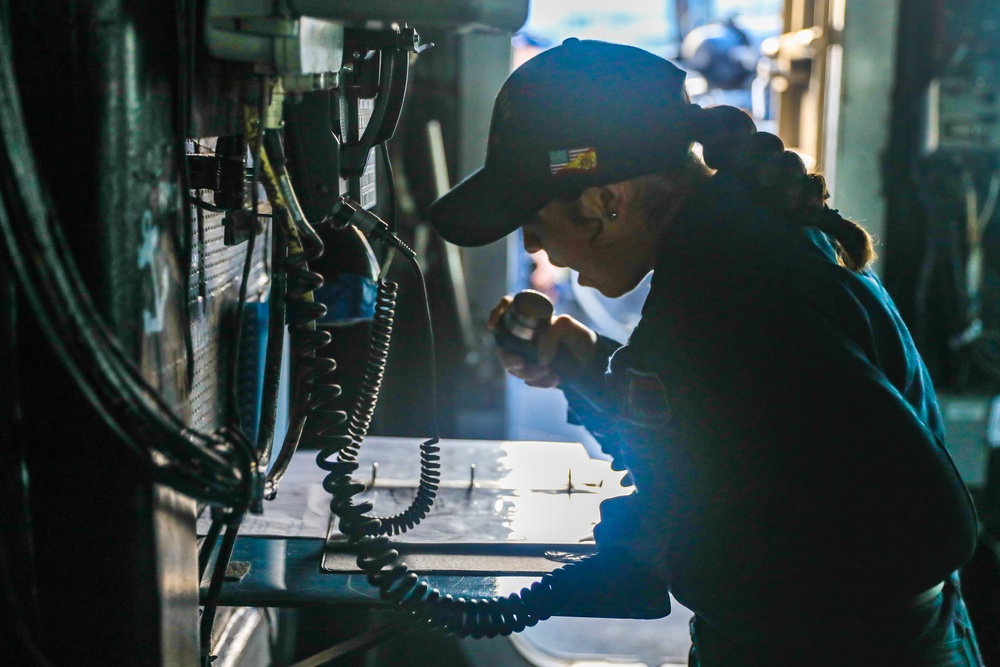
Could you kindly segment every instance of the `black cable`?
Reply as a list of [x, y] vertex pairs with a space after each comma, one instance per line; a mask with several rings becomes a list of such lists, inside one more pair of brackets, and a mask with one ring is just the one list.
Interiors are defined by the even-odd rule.
[[[342, 412], [333, 413], [337, 419], [328, 422], [323, 420], [325, 415], [318, 415], [322, 431], [315, 437], [324, 443], [316, 458], [318, 467], [329, 472], [324, 481], [324, 488], [334, 496], [333, 504], [345, 497], [334, 485], [345, 479], [349, 480], [358, 467], [357, 459], [364, 439], [368, 432], [377, 404], [391, 341], [396, 284], [390, 281], [381, 280], [378, 287], [377, 305], [362, 383], [344, 435], [327, 435], [327, 431], [345, 420]], [[420, 478], [415, 497], [404, 511], [389, 517], [367, 516], [363, 518], [377, 520], [378, 534], [400, 535], [418, 525], [429, 513], [434, 503], [440, 483], [439, 442], [435, 420], [432, 424], [433, 437], [420, 444]], [[373, 507], [369, 502], [359, 507], [362, 514], [371, 512]]]
[[[586, 589], [586, 582], [593, 578], [605, 576], [605, 564], [598, 554], [564, 566], [544, 576], [529, 587], [503, 598], [455, 599], [433, 587], [424, 579], [409, 570], [387, 536], [390, 530], [379, 517], [364, 516], [373, 508], [369, 501], [354, 506], [353, 498], [364, 491], [364, 485], [353, 481], [350, 474], [358, 468], [341, 461], [329, 462], [318, 458], [319, 466], [330, 471], [323, 483], [325, 489], [332, 494], [331, 510], [339, 519], [339, 529], [348, 539], [348, 546], [358, 554], [356, 562], [370, 584], [378, 588], [381, 599], [399, 604], [397, 608], [428, 629], [442, 629], [458, 635], [478, 638], [505, 635], [520, 631], [550, 617], [568, 604], [569, 595]], [[398, 243], [412, 261], [413, 253], [397, 239], [391, 243]], [[420, 275], [421, 283], [426, 283], [415, 259], [412, 264]], [[430, 311], [427, 293], [424, 288], [425, 307], [429, 318]], [[437, 381], [432, 373], [432, 383]]]
[[[328, 432], [344, 421], [347, 415], [338, 411], [309, 417], [321, 420], [312, 439], [323, 444], [316, 458], [318, 467], [331, 473], [325, 478], [324, 486], [338, 479], [349, 478], [358, 468], [357, 459], [375, 412], [388, 357], [395, 313], [396, 282], [379, 280], [375, 312], [362, 384], [344, 435], [327, 436]], [[385, 242], [393, 249], [400, 249], [413, 264], [422, 283], [431, 350], [430, 359], [431, 403], [429, 431], [433, 436], [420, 445], [420, 478], [414, 498], [406, 509], [392, 516], [367, 515], [374, 507], [366, 502], [360, 512], [368, 519], [377, 519], [377, 534], [399, 535], [415, 527], [428, 515], [433, 506], [440, 483], [440, 453], [436, 398], [437, 389], [435, 352], [427, 288], [413, 251], [391, 231], [395, 227], [396, 197], [392, 168], [384, 141], [381, 147], [383, 161], [389, 180], [391, 220], [387, 223], [353, 203], [342, 199], [332, 212], [335, 226], [345, 224], [342, 218], [345, 211], [351, 211], [348, 220], [364, 219], [371, 222], [369, 234]], [[327, 487], [336, 502], [344, 495]]]
[[[245, 319], [245, 312], [250, 275], [252, 268], [258, 230], [259, 195], [258, 186], [260, 179], [260, 146], [258, 145], [254, 156], [251, 183], [251, 217], [252, 225], [248, 239], [237, 303], [237, 319], [231, 358], [231, 378], [230, 387], [232, 406], [232, 425], [238, 429], [242, 424], [242, 419], [239, 392], [240, 357]], [[261, 126], [264, 115], [265, 85], [262, 78], [259, 94], [257, 119]], [[258, 130], [258, 136], [261, 136], [262, 128]]]
[[[117, 439], [136, 455], [154, 479], [185, 494], [207, 502], [232, 505], [252, 495], [254, 467], [236, 434], [203, 434], [186, 427], [154, 389], [150, 387], [114, 335], [104, 325], [79, 276], [43, 186], [38, 177], [24, 123], [12, 65], [9, 18], [5, 13], [0, 35], [0, 233], [9, 264], [31, 310], [72, 380]], [[158, 451], [162, 456], [153, 458], [152, 451]]]
[[398, 200], [394, 177], [394, 172], [387, 147], [388, 141], [385, 141], [380, 144], [380, 151], [387, 177], [389, 197], [389, 230], [395, 234], [397, 232], [398, 214]]
[[217, 519], [212, 519], [209, 530], [200, 547], [198, 553], [198, 576], [199, 586], [203, 577], [220, 534], [224, 525], [224, 521]]
[[240, 287], [236, 307], [236, 323], [230, 357], [230, 399], [232, 408], [230, 423], [232, 428], [239, 428], [242, 424], [242, 419], [239, 395], [240, 356], [242, 348], [242, 341], [245, 322], [245, 312], [250, 274], [252, 269], [257, 233], [254, 228], [246, 242], [247, 248], [242, 270]]
[[[332, 439], [331, 446], [322, 449], [317, 456], [317, 465], [330, 473], [324, 480], [324, 488], [334, 496], [332, 503], [347, 501], [345, 506], [333, 512], [339, 516], [341, 512], [352, 512], [353, 506], [338, 487], [343, 479], [349, 479], [358, 468], [357, 460], [363, 440], [367, 433], [376, 407], [390, 344], [395, 284], [380, 280], [379, 289], [379, 307], [376, 312], [368, 358], [360, 392], [350, 419], [347, 435]], [[374, 531], [371, 535], [399, 535], [415, 527], [428, 515], [433, 506], [440, 484], [440, 441], [437, 422], [437, 401], [436, 358], [426, 282], [411, 252], [407, 257], [411, 260], [421, 282], [430, 339], [429, 368], [428, 372], [431, 407], [429, 411], [429, 432], [433, 435], [420, 445], [420, 474], [417, 491], [409, 506], [400, 513], [390, 516], [368, 515], [375, 508], [368, 502], [356, 508], [365, 516], [359, 518], [378, 520], [378, 524], [369, 524]], [[388, 290], [393, 290], [392, 306], [385, 303]], [[335, 453], [337, 457], [335, 462], [329, 460]]]
[[420, 268], [415, 256], [411, 254], [406, 254], [419, 279], [423, 297], [425, 321], [427, 328], [429, 340], [429, 364], [428, 373], [430, 377], [428, 390], [431, 406], [429, 417], [431, 421], [430, 430], [436, 441], [439, 435], [437, 416], [438, 412], [438, 392], [436, 346], [434, 333], [433, 329], [429, 295], [424, 275]]
[[[109, 426], [138, 452], [147, 451], [137, 442], [133, 442], [125, 426], [117, 422], [121, 418], [139, 420], [133, 427], [139, 436], [148, 428], [163, 429], [161, 437], [150, 438], [147, 447], [154, 450], [156, 445], [168, 445], [161, 453], [174, 458], [165, 465], [154, 467], [154, 474], [162, 470], [189, 476], [195, 483], [210, 486], [214, 477], [231, 473], [234, 468], [219, 457], [224, 450], [244, 460], [245, 445], [239, 443], [239, 435], [230, 439], [221, 433], [209, 436], [187, 428], [165, 403], [158, 393], [147, 385], [132, 361], [121, 347], [119, 341], [101, 322], [79, 275], [59, 226], [40, 230], [51, 235], [53, 258], [48, 266], [54, 270], [50, 276], [73, 291], [72, 301], [61, 304], [62, 310], [55, 313], [56, 319], [64, 317], [63, 313], [73, 316], [72, 323], [53, 325], [44, 314], [43, 326], [56, 326], [57, 330], [45, 329], [56, 340], [57, 350], [62, 349], [60, 333], [76, 325], [78, 337], [93, 347], [86, 351], [96, 367], [96, 388], [90, 384], [85, 373], [95, 369], [84, 366], [78, 369], [74, 358], [66, 360], [72, 376], [83, 382], [85, 394], [99, 401], [101, 391], [110, 396], [112, 410], [119, 406], [126, 408], [120, 418], [99, 404], [98, 411]], [[201, 470], [207, 461], [215, 460], [224, 467], [220, 471]], [[197, 498], [199, 492], [194, 489], [185, 490], [166, 479], [165, 483]], [[22, 281], [22, 287], [30, 294], [33, 290], [33, 283]], [[187, 470], [180, 461], [195, 463], [195, 469]], [[186, 449], [195, 442], [204, 443], [195, 450]], [[36, 276], [37, 281], [44, 283], [46, 276]], [[241, 484], [250, 482], [249, 474]], [[240, 464], [238, 470], [250, 469]]]
[[[318, 353], [330, 340], [330, 334], [317, 328], [316, 323], [326, 312], [325, 306], [306, 297], [323, 285], [323, 277], [308, 269], [308, 262], [322, 255], [323, 243], [300, 209], [287, 169], [281, 134], [273, 129], [264, 133], [263, 143], [274, 174], [275, 186], [285, 203], [285, 213], [292, 219], [292, 227], [299, 236], [301, 247], [285, 260], [289, 270], [288, 297], [288, 318], [292, 350], [299, 369], [289, 426], [282, 448], [268, 474], [265, 489], [265, 497], [272, 500], [301, 440], [319, 449], [318, 464], [332, 473], [327, 478], [341, 477], [341, 470], [355, 471], [358, 451], [371, 423], [384, 371], [391, 336], [396, 284], [380, 280], [375, 318], [364, 380], [345, 436], [333, 433], [334, 429], [348, 419], [345, 412], [331, 408], [331, 404], [341, 393], [341, 388], [333, 379], [337, 362]], [[421, 445], [421, 485], [409, 508], [395, 517], [387, 517], [378, 523], [382, 530], [398, 534], [411, 528], [426, 516], [435, 499], [440, 473], [435, 421], [435, 437]], [[414, 255], [398, 238], [391, 236], [393, 243]], [[328, 461], [335, 453], [338, 461]]]
[[[357, 450], [369, 428], [384, 370], [392, 328], [396, 285], [386, 281], [380, 282], [365, 381], [348, 428], [348, 435], [338, 435], [332, 432], [348, 418], [345, 412], [329, 407], [341, 393], [341, 387], [334, 382], [335, 360], [319, 355], [318, 351], [330, 341], [330, 334], [316, 328], [315, 322], [325, 314], [325, 305], [301, 298], [322, 285], [322, 276], [308, 269], [308, 262], [322, 254], [322, 241], [308, 222], [298, 205], [292, 184], [285, 169], [284, 151], [279, 133], [269, 131], [265, 136], [265, 146], [295, 227], [301, 235], [303, 250], [290, 264], [289, 292], [290, 296], [289, 319], [293, 351], [300, 370], [290, 426], [285, 442], [268, 476], [266, 491], [268, 499], [273, 496], [300, 440], [320, 449], [319, 460], [337, 453], [340, 461], [326, 465], [356, 465]], [[385, 528], [396, 533], [409, 529], [427, 515], [436, 493], [438, 472], [436, 439], [421, 445], [421, 477], [426, 479], [409, 509], [395, 517], [386, 519]]]
[[[323, 277], [310, 269], [308, 263], [322, 256], [324, 249], [322, 240], [306, 219], [297, 199], [286, 168], [286, 159], [281, 134], [276, 130], [266, 130], [262, 138], [265, 153], [271, 165], [275, 200], [283, 199], [286, 207], [279, 212], [284, 216], [288, 237], [288, 252], [284, 259], [287, 284], [286, 312], [291, 352], [296, 366], [292, 405], [282, 446], [267, 476], [265, 487], [265, 497], [272, 500], [303, 436], [309, 414], [319, 410], [313, 398], [313, 390], [324, 386], [328, 375], [337, 367], [333, 360], [317, 359], [316, 351], [331, 342], [330, 334], [317, 328], [315, 323], [326, 314], [326, 307], [312, 298], [312, 293], [323, 286]], [[329, 390], [340, 390], [333, 384]]]
[[243, 511], [237, 511], [226, 523], [226, 531], [219, 549], [208, 591], [204, 601], [200, 627], [202, 665], [209, 667], [212, 661], [211, 652], [211, 638], [218, 605], [218, 601], [243, 517]]
[[269, 316], [268, 335], [261, 402], [261, 412], [256, 449], [259, 468], [264, 472], [268, 467], [274, 443], [284, 342], [285, 318], [285, 295], [287, 283], [285, 268], [285, 256], [287, 248], [282, 236], [272, 227], [272, 260], [271, 283], [269, 299]]

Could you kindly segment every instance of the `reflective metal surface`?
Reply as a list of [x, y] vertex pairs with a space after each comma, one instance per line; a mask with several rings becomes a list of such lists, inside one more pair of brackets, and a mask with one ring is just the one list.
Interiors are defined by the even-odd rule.
[[[419, 568], [431, 584], [456, 597], [490, 597], [515, 592], [537, 580], [537, 574], [557, 567], [561, 562], [545, 558], [545, 552], [587, 553], [593, 550], [592, 530], [599, 518], [598, 505], [602, 499], [629, 492], [618, 484], [622, 474], [611, 471], [607, 462], [591, 460], [579, 443], [448, 440], [442, 442], [442, 492], [436, 508], [424, 522], [395, 541], [440, 567]], [[298, 452], [277, 500], [266, 504], [263, 518], [249, 517], [231, 559], [253, 564], [241, 582], [229, 582], [222, 588], [221, 605], [296, 607], [317, 604], [385, 605], [362, 575], [350, 573], [352, 556], [341, 552], [331, 563], [340, 571], [332, 573], [321, 570], [326, 543], [316, 533], [330, 523], [321, 471], [314, 463], [315, 452]], [[419, 472], [416, 438], [369, 438], [361, 452], [359, 473], [370, 486], [367, 495], [375, 500], [375, 513], [390, 514], [410, 502]], [[199, 533], [207, 529], [207, 523], [201, 519]], [[331, 550], [339, 549], [335, 538]]]

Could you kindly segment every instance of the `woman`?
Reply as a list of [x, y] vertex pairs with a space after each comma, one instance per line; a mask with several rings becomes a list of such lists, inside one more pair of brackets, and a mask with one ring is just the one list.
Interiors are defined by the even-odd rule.
[[[485, 166], [433, 204], [431, 220], [445, 239], [464, 246], [490, 243], [520, 228], [527, 251], [545, 250], [553, 263], [578, 270], [580, 282], [615, 298], [655, 271], [640, 322], [626, 345], [600, 337], [576, 320], [558, 316], [540, 343], [537, 366], [500, 351], [504, 368], [533, 386], [560, 387], [568, 398], [571, 419], [586, 426], [609, 452], [628, 467], [638, 491], [631, 496], [606, 502], [595, 534], [600, 550], [616, 550], [662, 573], [675, 597], [694, 612], [692, 665], [979, 665], [980, 659], [954, 574], [973, 554], [977, 523], [971, 500], [942, 443], [941, 418], [928, 375], [888, 294], [867, 267], [873, 256], [870, 236], [826, 206], [825, 184], [773, 135], [757, 132], [747, 115], [728, 106], [704, 109], [688, 103], [683, 72], [661, 58], [631, 47], [573, 39], [532, 59], [510, 75], [495, 103]], [[561, 346], [580, 362], [580, 372], [562, 378], [547, 365]], [[505, 299], [491, 314], [494, 325], [510, 300]], [[703, 160], [691, 152], [695, 142], [703, 148]]]

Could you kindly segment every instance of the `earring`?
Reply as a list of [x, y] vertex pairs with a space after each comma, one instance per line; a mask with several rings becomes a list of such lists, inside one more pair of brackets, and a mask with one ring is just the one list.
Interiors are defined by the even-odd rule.
[[609, 216], [611, 220], [616, 220], [618, 216], [618, 213], [613, 211], [611, 211]]

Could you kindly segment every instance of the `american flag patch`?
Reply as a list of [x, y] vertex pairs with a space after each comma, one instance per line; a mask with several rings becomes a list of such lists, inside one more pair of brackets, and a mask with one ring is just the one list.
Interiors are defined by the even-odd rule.
[[551, 175], [557, 175], [597, 171], [596, 149], [589, 147], [584, 147], [572, 149], [549, 151], [549, 165]]

